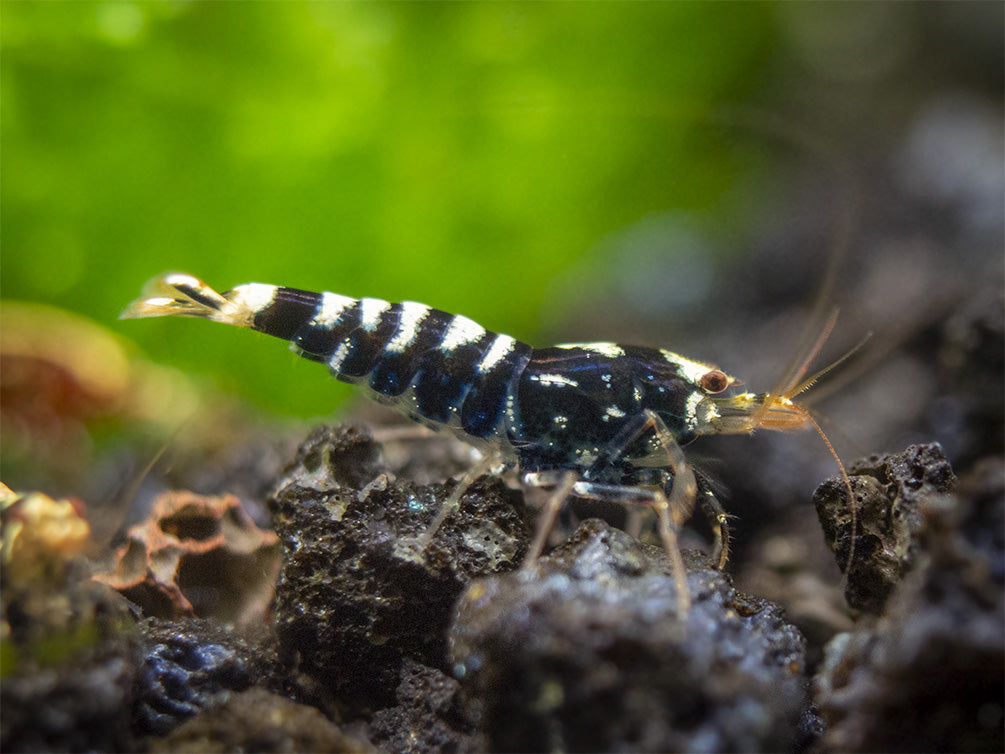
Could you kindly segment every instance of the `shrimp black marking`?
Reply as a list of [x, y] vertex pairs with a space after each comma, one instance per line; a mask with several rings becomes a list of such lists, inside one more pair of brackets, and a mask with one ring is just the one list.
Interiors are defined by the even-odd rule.
[[552, 488], [524, 563], [525, 568], [538, 558], [561, 506], [569, 495], [652, 508], [677, 587], [679, 610], [683, 616], [691, 606], [685, 567], [676, 534], [699, 500], [715, 531], [714, 558], [719, 569], [727, 562], [729, 546], [727, 515], [704, 481], [691, 470], [681, 448], [701, 434], [750, 432], [757, 428], [788, 430], [811, 426], [831, 445], [807, 410], [791, 400], [819, 377], [802, 378], [829, 331], [832, 320], [809, 356], [776, 393], [717, 395], [739, 382], [711, 365], [696, 362], [669, 351], [608, 343], [571, 344], [539, 349], [486, 329], [469, 319], [414, 302], [394, 303], [252, 283], [219, 293], [191, 275], [170, 273], [151, 280], [143, 297], [129, 305], [121, 317], [192, 316], [249, 328], [290, 341], [292, 349], [306, 358], [327, 364], [336, 379], [364, 386], [375, 400], [394, 406], [419, 423], [452, 432], [482, 451], [483, 459], [467, 471], [417, 543], [423, 550], [475, 479], [501, 464], [520, 470], [526, 485]]

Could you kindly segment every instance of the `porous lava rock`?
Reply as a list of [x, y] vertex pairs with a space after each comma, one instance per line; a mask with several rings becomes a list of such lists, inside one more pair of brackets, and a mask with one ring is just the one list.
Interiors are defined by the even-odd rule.
[[467, 695], [468, 713], [480, 726], [485, 748], [494, 751], [722, 751], [791, 750], [804, 735], [808, 696], [804, 668], [804, 639], [775, 605], [738, 593], [723, 574], [712, 569], [707, 559], [688, 552], [688, 581], [693, 603], [686, 617], [681, 616], [674, 582], [661, 548], [646, 545], [594, 518], [583, 523], [571, 538], [528, 571], [474, 579], [461, 597], [450, 635], [450, 659]]
[[469, 578], [517, 567], [529, 538], [520, 495], [506, 487], [498, 478], [487, 477], [472, 486], [425, 550], [415, 545], [456, 482], [423, 486], [392, 480], [380, 460], [378, 447], [363, 429], [320, 427], [302, 444], [293, 463], [286, 469], [270, 504], [273, 525], [282, 540], [285, 556], [276, 593], [276, 626], [282, 658], [329, 689], [349, 711], [369, 711], [393, 706], [405, 658], [434, 667], [445, 668], [446, 632], [457, 599]]
[[841, 633], [828, 644], [825, 664], [815, 679], [815, 698], [827, 726], [821, 748], [823, 752], [910, 751], [944, 751], [999, 752], [1004, 750], [1002, 689], [1005, 685], [1005, 469], [1000, 458], [988, 458], [962, 480], [957, 494], [932, 495], [921, 502], [915, 566], [893, 593], [882, 616], [851, 633]]
[[920, 508], [924, 500], [953, 491], [957, 480], [948, 461], [937, 443], [910, 446], [900, 453], [872, 456], [851, 466], [849, 474], [853, 497], [850, 502], [843, 479], [834, 477], [818, 487], [813, 497], [828, 545], [834, 551], [840, 567], [847, 572], [846, 599], [851, 607], [872, 614], [880, 614], [894, 588], [914, 564], [922, 516]]

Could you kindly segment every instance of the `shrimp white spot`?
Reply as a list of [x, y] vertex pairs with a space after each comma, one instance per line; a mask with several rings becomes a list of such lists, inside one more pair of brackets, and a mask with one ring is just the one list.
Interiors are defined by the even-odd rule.
[[616, 344], [607, 342], [597, 342], [593, 343], [565, 344], [556, 345], [557, 348], [570, 349], [581, 349], [594, 352], [607, 357], [614, 358], [624, 356], [624, 349], [620, 346]]
[[399, 328], [385, 349], [389, 353], [400, 353], [405, 351], [414, 341], [422, 322], [432, 310], [428, 305], [412, 302], [403, 302], [401, 310], [401, 316]]
[[511, 425], [516, 422], [515, 401], [514, 395], [512, 393], [507, 396], [505, 412], [507, 420]]
[[606, 420], [609, 418], [623, 418], [627, 415], [625, 411], [614, 405], [608, 407], [605, 411], [604, 419]]
[[557, 426], [562, 429], [566, 429], [568, 422], [568, 417], [561, 415], [556, 415], [553, 419], [553, 423]]
[[440, 345], [440, 350], [449, 352], [459, 347], [482, 338], [486, 332], [481, 326], [468, 318], [457, 314], [451, 321], [444, 335]]
[[168, 307], [177, 302], [174, 298], [166, 297], [153, 297], [151, 298], [147, 298], [142, 301], [143, 306], [153, 308]]
[[312, 323], [317, 326], [329, 328], [334, 326], [342, 316], [346, 309], [356, 303], [355, 299], [327, 292], [322, 294], [322, 299]]
[[580, 383], [562, 375], [554, 374], [542, 374], [540, 375], [533, 375], [529, 378], [533, 381], [537, 381], [543, 384], [548, 385], [578, 387]]
[[391, 307], [390, 303], [383, 300], [371, 298], [363, 298], [360, 301], [361, 327], [367, 332], [374, 332], [380, 324], [383, 314], [388, 311]]
[[206, 285], [201, 281], [193, 276], [183, 273], [174, 273], [166, 275], [163, 279], [164, 283], [170, 286], [177, 287], [202, 288]]
[[516, 343], [515, 339], [509, 336], [503, 335], [497, 335], [494, 340], [491, 346], [477, 365], [476, 370], [481, 374], [485, 374], [489, 372], [509, 354], [513, 349]]

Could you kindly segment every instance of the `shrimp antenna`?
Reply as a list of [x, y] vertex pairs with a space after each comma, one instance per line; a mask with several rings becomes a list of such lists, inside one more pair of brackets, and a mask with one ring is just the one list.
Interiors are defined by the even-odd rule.
[[837, 320], [839, 311], [836, 307], [831, 312], [819, 334], [811, 347], [801, 361], [795, 362], [789, 369], [772, 393], [781, 396], [790, 397], [801, 392], [797, 387], [812, 363], [816, 359], [832, 332]]
[[783, 394], [788, 397], [792, 397], [803, 393], [816, 383], [822, 376], [830, 372], [849, 359], [862, 349], [871, 338], [873, 334], [870, 330], [859, 342], [840, 357], [790, 389]]
[[845, 489], [850, 512], [851, 532], [851, 540], [848, 557], [845, 562], [844, 572], [847, 577], [854, 559], [857, 524], [857, 515], [854, 498], [854, 493], [848, 472], [834, 446], [810, 410], [798, 404], [790, 403], [789, 407], [801, 416], [806, 422], [810, 424], [821, 438], [837, 464]]
[[772, 409], [782, 402], [788, 409], [798, 414], [806, 423], [810, 424], [821, 438], [838, 466], [845, 488], [850, 511], [851, 529], [851, 542], [844, 570], [846, 576], [853, 562], [855, 549], [855, 534], [857, 530], [857, 514], [854, 502], [854, 494], [848, 472], [834, 446], [808, 407], [791, 402], [791, 398], [806, 391], [821, 377], [845, 362], [861, 349], [872, 336], [870, 331], [856, 345], [837, 359], [808, 377], [804, 376], [828, 339], [836, 323], [838, 310], [834, 309], [828, 317], [821, 331], [802, 360], [793, 362], [777, 388], [768, 395], [752, 418], [752, 426], [758, 426]]

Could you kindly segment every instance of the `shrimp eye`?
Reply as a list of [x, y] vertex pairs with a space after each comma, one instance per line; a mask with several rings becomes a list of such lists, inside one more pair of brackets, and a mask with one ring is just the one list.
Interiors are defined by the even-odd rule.
[[729, 378], [722, 371], [716, 370], [711, 370], [700, 377], [700, 383], [701, 388], [710, 393], [717, 393], [721, 392], [727, 388], [729, 384]]

